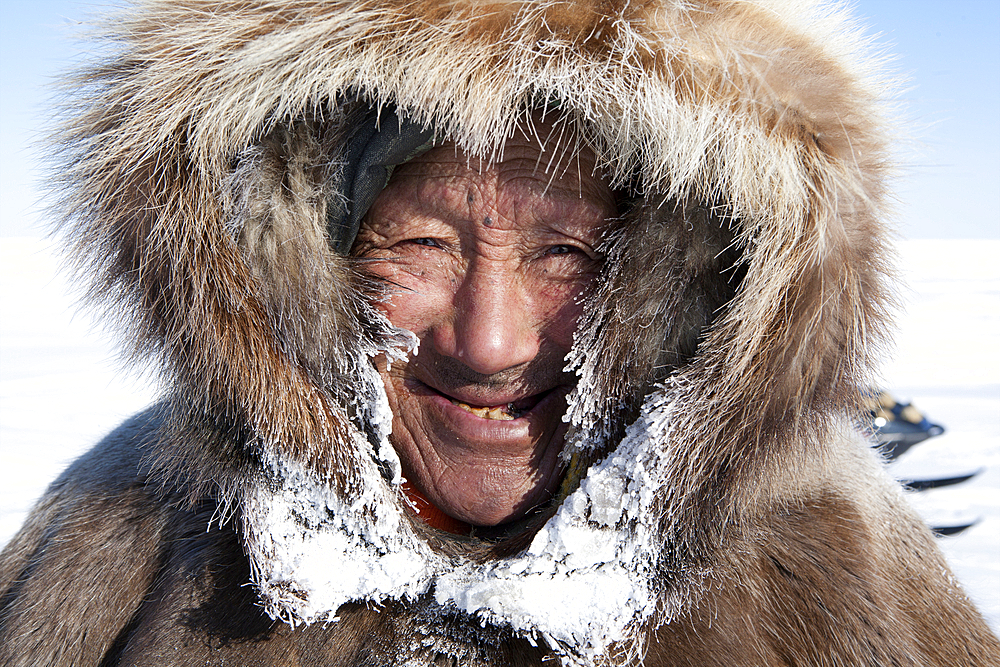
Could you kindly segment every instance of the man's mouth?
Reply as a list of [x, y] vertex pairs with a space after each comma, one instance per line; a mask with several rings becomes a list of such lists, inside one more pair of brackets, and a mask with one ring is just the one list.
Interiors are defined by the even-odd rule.
[[544, 398], [549, 392], [543, 392], [517, 401], [495, 406], [483, 406], [471, 405], [442, 393], [451, 403], [483, 419], [511, 421], [518, 418], [528, 412]]
[[517, 409], [512, 402], [501, 406], [474, 406], [452, 399], [448, 399], [455, 405], [481, 418], [495, 420], [513, 420], [520, 416], [522, 411]]

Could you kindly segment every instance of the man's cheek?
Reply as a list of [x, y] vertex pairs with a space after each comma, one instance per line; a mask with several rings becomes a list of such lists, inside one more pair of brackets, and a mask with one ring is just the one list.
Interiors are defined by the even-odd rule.
[[541, 315], [538, 319], [542, 322], [542, 332], [548, 340], [568, 352], [572, 345], [574, 335], [584, 310], [584, 304], [587, 290], [586, 286], [577, 285], [563, 286], [543, 291], [536, 303]]
[[442, 305], [435, 305], [439, 302], [427, 295], [414, 290], [402, 291], [398, 287], [389, 300], [381, 303], [379, 307], [392, 325], [412, 332], [420, 338], [431, 326], [437, 313], [441, 312]]
[[399, 271], [391, 286], [392, 294], [388, 300], [380, 304], [380, 308], [393, 325], [409, 330], [420, 336], [434, 325], [434, 323], [449, 313], [453, 305], [453, 290], [455, 282], [445, 275], [438, 273], [422, 272], [418, 274], [408, 271]]

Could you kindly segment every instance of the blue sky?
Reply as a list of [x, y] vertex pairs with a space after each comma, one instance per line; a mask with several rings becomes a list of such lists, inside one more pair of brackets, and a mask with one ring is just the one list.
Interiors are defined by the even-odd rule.
[[[907, 238], [1000, 238], [1000, 0], [907, 1], [859, 0], [853, 3], [858, 15], [895, 57], [894, 68], [909, 80], [898, 99], [903, 104], [906, 134], [912, 139], [900, 149], [906, 165], [897, 184], [900, 233]], [[40, 134], [46, 114], [47, 88], [55, 75], [77, 61], [86, 45], [73, 40], [78, 24], [106, 4], [80, 0], [8, 0], [0, 6], [0, 235], [39, 235], [37, 205], [40, 181], [33, 144]]]

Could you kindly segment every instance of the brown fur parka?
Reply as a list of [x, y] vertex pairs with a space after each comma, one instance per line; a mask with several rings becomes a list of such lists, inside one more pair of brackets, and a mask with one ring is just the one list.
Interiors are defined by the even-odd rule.
[[[788, 0], [277, 1], [146, 0], [108, 20], [101, 59], [75, 77], [52, 147], [58, 222], [93, 298], [119, 324], [132, 356], [159, 360], [165, 399], [117, 429], [55, 481], [0, 559], [0, 663], [7, 665], [650, 665], [997, 666], [1000, 646], [955, 581], [928, 531], [889, 478], [856, 421], [858, 395], [888, 334], [887, 174], [891, 168], [881, 81], [862, 37], [836, 6]], [[330, 220], [352, 203], [348, 181], [357, 119], [381, 109], [487, 158], [541, 109], [592, 149], [621, 197], [621, 213], [604, 236], [604, 272], [587, 301], [567, 367], [580, 377], [567, 407], [566, 483], [549, 507], [493, 535], [454, 537], [417, 521], [400, 491], [399, 462], [390, 444], [386, 398], [371, 358], [407, 355], [412, 338], [389, 324], [375, 305], [388, 288], [342, 251]]]

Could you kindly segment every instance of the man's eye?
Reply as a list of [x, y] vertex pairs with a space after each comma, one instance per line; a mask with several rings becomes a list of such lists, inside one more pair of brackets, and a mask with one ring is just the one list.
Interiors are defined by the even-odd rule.
[[564, 255], [579, 251], [576, 247], [568, 245], [555, 245], [548, 248], [545, 254], [550, 255]]
[[573, 244], [558, 244], [547, 247], [544, 252], [544, 256], [563, 256], [570, 255], [577, 256], [581, 259], [588, 260], [598, 260], [597, 255], [589, 250]]
[[440, 243], [435, 239], [427, 237], [422, 237], [408, 240], [408, 242], [413, 244], [418, 245], [437, 248], [441, 247]]

